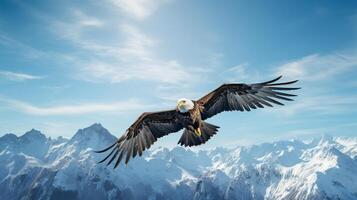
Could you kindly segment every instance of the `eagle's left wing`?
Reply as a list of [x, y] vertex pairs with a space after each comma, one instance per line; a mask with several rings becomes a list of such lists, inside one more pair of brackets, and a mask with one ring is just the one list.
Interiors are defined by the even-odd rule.
[[138, 153], [140, 157], [143, 151], [148, 148], [159, 138], [169, 134], [170, 133], [176, 132], [183, 128], [177, 119], [177, 112], [174, 110], [167, 110], [167, 111], [144, 113], [126, 130], [126, 131], [114, 144], [103, 150], [94, 152], [101, 153], [112, 149], [110, 153], [101, 161], [99, 163], [106, 161], [110, 156], [110, 159], [107, 165], [111, 164], [116, 158], [114, 168], [116, 168], [124, 157], [126, 165], [132, 156], [134, 158]]
[[224, 84], [218, 88], [201, 98], [197, 101], [203, 108], [201, 115], [203, 120], [204, 120], [224, 111], [232, 111], [236, 110], [243, 111], [250, 111], [251, 109], [262, 108], [266, 106], [272, 107], [272, 104], [285, 105], [277, 100], [283, 100], [292, 101], [294, 100], [288, 97], [293, 97], [297, 95], [282, 92], [280, 91], [292, 90], [296, 90], [301, 88], [291, 87], [283, 87], [285, 86], [297, 82], [297, 80], [293, 81], [280, 83], [276, 83], [282, 76], [277, 78], [270, 81], [260, 83], [252, 84], [246, 84], [242, 83], [238, 84]]

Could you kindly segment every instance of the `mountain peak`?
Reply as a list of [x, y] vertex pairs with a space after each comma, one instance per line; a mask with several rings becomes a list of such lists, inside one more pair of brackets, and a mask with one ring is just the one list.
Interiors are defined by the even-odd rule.
[[81, 129], [79, 129], [76, 133], [71, 139], [70, 141], [72, 142], [76, 142], [76, 141], [81, 143], [86, 142], [92, 143], [96, 143], [100, 141], [103, 141], [108, 142], [108, 141], [112, 142], [116, 140], [116, 138], [105, 128], [99, 123], [94, 123], [94, 124], [88, 127]]
[[333, 137], [332, 136], [328, 134], [324, 134], [321, 138], [321, 140], [332, 141], [333, 139]]
[[9, 142], [15, 142], [18, 138], [15, 134], [9, 133], [6, 134], [1, 137], [0, 136], [0, 141]]
[[101, 123], [95, 123], [90, 126], [86, 128], [88, 129], [92, 129], [99, 130], [105, 129], [102, 125]]
[[33, 134], [34, 135], [38, 134], [42, 134], [40, 131], [33, 128], [31, 130], [26, 132], [24, 135], [29, 134]]
[[330, 144], [334, 142], [334, 140], [332, 136], [327, 134], [323, 134], [325, 135], [322, 135], [318, 143], [318, 145], [326, 145]]
[[40, 140], [47, 140], [47, 137], [42, 133], [38, 130], [34, 129], [31, 129], [31, 130], [27, 132], [23, 135], [19, 137], [20, 140], [24, 140], [22, 139], [29, 140], [33, 140], [31, 139]]
[[79, 129], [75, 135], [74, 134], [73, 138], [78, 137], [89, 136], [89, 137], [94, 134], [110, 135], [109, 131], [105, 128], [99, 123], [95, 123], [85, 128], [81, 129]]
[[334, 137], [331, 137], [333, 136], [326, 134], [324, 134], [313, 138], [312, 140], [308, 142], [308, 145], [312, 147], [315, 146], [319, 145], [319, 146], [323, 145], [321, 146], [328, 145], [334, 143]]

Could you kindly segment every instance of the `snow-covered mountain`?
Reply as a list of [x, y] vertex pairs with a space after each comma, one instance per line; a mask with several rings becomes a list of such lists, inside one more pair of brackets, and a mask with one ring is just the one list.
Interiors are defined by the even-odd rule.
[[350, 200], [357, 199], [357, 138], [333, 138], [328, 136], [306, 143], [296, 140], [275, 142], [236, 148], [232, 149], [218, 148], [211, 150], [194, 151], [178, 147], [172, 149], [158, 148], [145, 152], [143, 157], [133, 159], [126, 167], [122, 165], [113, 171], [112, 166], [99, 165], [95, 163], [105, 156], [93, 153], [93, 149], [101, 149], [114, 142], [116, 138], [98, 123], [87, 128], [81, 129], [70, 139], [61, 138], [53, 139], [47, 137], [37, 130], [32, 130], [19, 137], [13, 134], [6, 134], [0, 138], [0, 199], [8, 200], [15, 199], [198, 199], [346, 199]]

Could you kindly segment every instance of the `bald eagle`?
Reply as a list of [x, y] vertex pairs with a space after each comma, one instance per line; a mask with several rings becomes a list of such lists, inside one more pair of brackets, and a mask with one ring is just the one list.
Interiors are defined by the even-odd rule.
[[197, 100], [179, 99], [175, 109], [156, 112], [144, 112], [125, 132], [115, 143], [105, 149], [94, 152], [101, 153], [111, 150], [109, 154], [102, 160], [98, 163], [101, 163], [109, 159], [107, 165], [110, 165], [116, 159], [114, 167], [115, 169], [124, 157], [126, 165], [131, 157], [141, 156], [143, 152], [151, 146], [157, 139], [174, 132], [184, 129], [183, 133], [177, 144], [184, 146], [195, 146], [203, 144], [216, 134], [219, 127], [203, 121], [213, 116], [224, 111], [251, 111], [251, 109], [264, 108], [264, 106], [272, 107], [273, 104], [284, 105], [279, 100], [293, 101], [292, 97], [298, 96], [280, 91], [296, 90], [301, 88], [293, 87], [285, 87], [298, 81], [297, 80], [286, 82], [276, 83], [282, 76], [270, 81], [252, 84], [237, 83], [229, 84], [224, 84], [201, 98]]

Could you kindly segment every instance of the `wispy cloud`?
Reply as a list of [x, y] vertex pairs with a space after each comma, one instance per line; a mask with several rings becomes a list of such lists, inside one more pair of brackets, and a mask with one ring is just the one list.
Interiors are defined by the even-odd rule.
[[241, 63], [241, 64], [231, 67], [223, 71], [221, 74], [224, 77], [225, 81], [232, 82], [242, 82], [246, 81], [247, 83], [251, 83], [259, 81], [262, 81], [261, 76], [261, 75], [258, 71], [253, 68], [249, 68], [249, 63]]
[[64, 39], [69, 41], [76, 45], [77, 47], [91, 56], [90, 58], [81, 58], [74, 62], [79, 72], [74, 76], [87, 81], [98, 82], [105, 82], [116, 83], [133, 79], [138, 80], [147, 80], [174, 84], [184, 80], [190, 79], [192, 75], [188, 69], [179, 64], [178, 60], [170, 59], [164, 59], [157, 55], [156, 50], [157, 40], [150, 37], [145, 34], [137, 28], [133, 26], [125, 24], [113, 30], [124, 37], [114, 39], [113, 43], [101, 43], [101, 41], [94, 41], [87, 37], [84, 37], [87, 28], [96, 29], [100, 28], [105, 23], [100, 20], [90, 17], [82, 12], [76, 11], [72, 20], [67, 22], [61, 21], [54, 23], [53, 32], [57, 34]]
[[45, 55], [46, 53], [42, 51], [32, 47], [19, 41], [7, 36], [1, 32], [0, 33], [0, 46], [2, 46], [7, 49], [8, 52], [20, 54], [24, 57], [32, 59], [41, 57]]
[[175, 102], [179, 99], [181, 98], [196, 99], [200, 98], [203, 94], [196, 91], [195, 92], [195, 87], [191, 87], [191, 85], [187, 84], [188, 85], [183, 84], [181, 85], [161, 85], [156, 88], [154, 92], [155, 92], [155, 96], [156, 96], [163, 100], [164, 104], [165, 104], [169, 106], [175, 105], [172, 103]]
[[86, 103], [67, 105], [45, 106], [36, 106], [26, 102], [11, 99], [1, 98], [0, 101], [6, 104], [7, 106], [16, 111], [32, 115], [40, 115], [44, 116], [55, 115], [71, 115], [93, 113], [113, 113], [113, 112], [117, 113], [129, 111], [133, 110], [142, 109], [149, 106], [142, 103], [136, 100], [128, 99], [130, 100], [107, 103]]
[[243, 79], [246, 79], [249, 75], [247, 73], [246, 68], [248, 65], [248, 63], [243, 63], [238, 65], [227, 69], [226, 72], [230, 74], [233, 74], [233, 76], [240, 77]]
[[126, 14], [134, 18], [135, 19], [141, 20], [145, 19], [151, 15], [156, 11], [159, 6], [167, 2], [169, 2], [169, 0], [111, 0], [112, 3]]
[[20, 73], [8, 71], [4, 71], [0, 70], [0, 77], [2, 77], [9, 80], [14, 81], [23, 81], [30, 80], [41, 79], [44, 77], [38, 76], [22, 73]]
[[305, 80], [310, 81], [322, 80], [338, 74], [352, 69], [357, 69], [357, 54], [353, 53], [348, 54], [344, 53], [337, 53], [333, 54], [325, 55], [314, 54], [295, 60], [286, 63], [278, 67], [276, 72], [279, 76], [281, 74], [288, 78]]
[[350, 96], [339, 95], [341, 96], [333, 95], [318, 95], [314, 96], [310, 95], [303, 95], [298, 97], [297, 96], [297, 101], [288, 106], [280, 107], [274, 109], [274, 112], [284, 113], [290, 115], [298, 113], [304, 113], [308, 112], [323, 115], [334, 113], [340, 113], [356, 111], [357, 113], [357, 109], [355, 109], [357, 100], [357, 96], [353, 96], [349, 95]]
[[[70, 9], [65, 12], [66, 17], [60, 18], [56, 18], [39, 11], [27, 4], [21, 3], [24, 8], [47, 25], [47, 30], [60, 39], [66, 40], [71, 46], [71, 53], [66, 55], [62, 52], [58, 54], [50, 55], [46, 55], [52, 58], [60, 58], [60, 60], [66, 62], [66, 66], [71, 65], [74, 70], [69, 74], [78, 79], [93, 82], [103, 82], [116, 83], [129, 80], [145, 80], [168, 84], [175, 84], [180, 83], [185, 80], [196, 80], [193, 73], [194, 69], [181, 65], [177, 59], [173, 58], [163, 58], [157, 51], [159, 40], [146, 34], [136, 26], [132, 25], [128, 19], [124, 18], [119, 20], [110, 18], [101, 18], [96, 15], [91, 15], [79, 9]], [[139, 0], [137, 1], [119, 0], [110, 1], [127, 14], [138, 19], [144, 19], [148, 17], [161, 5], [171, 0]], [[108, 33], [110, 29], [110, 36], [106, 37], [98, 38], [98, 34]], [[114, 12], [114, 9], [109, 12]]]
[[82, 45], [86, 45], [86, 44], [82, 39], [82, 34], [86, 31], [104, 26], [104, 21], [92, 16], [90, 16], [80, 10], [72, 10], [70, 19], [72, 20], [70, 21], [62, 21], [57, 19], [55, 20], [47, 20], [50, 25], [49, 28], [51, 28], [50, 30], [56, 34], [60, 37]]
[[[160, 58], [155, 54], [155, 47], [156, 41], [144, 34], [134, 27], [127, 25], [121, 26], [121, 31], [126, 37], [121, 46], [114, 47], [112, 46], [103, 46], [93, 45], [89, 46], [93, 52], [97, 52], [100, 49], [106, 50], [106, 56], [111, 57], [111, 62], [107, 62], [102, 59], [97, 59], [87, 63], [83, 63], [79, 75], [86, 80], [103, 81], [115, 83], [133, 79], [147, 80], [174, 84], [184, 80], [187, 80], [191, 78], [191, 73], [175, 60], [168, 60]], [[104, 52], [98, 52], [101, 54]]]
[[[300, 94], [297, 101], [288, 106], [278, 108], [276, 111], [290, 115], [304, 112], [304, 113], [308, 112], [321, 115], [341, 113], [346, 112], [357, 112], [355, 108], [357, 105], [357, 93], [352, 92], [346, 94], [343, 92], [344, 88], [353, 86], [353, 82], [340, 75], [347, 75], [348, 72], [355, 73], [357, 69], [357, 54], [353, 52], [344, 52], [342, 53], [334, 53], [325, 55], [313, 54], [286, 63], [281, 65], [276, 68], [275, 73], [284, 75], [287, 80], [299, 79], [300, 80], [297, 84], [303, 88], [296, 93]], [[337, 88], [341, 91], [337, 93], [336, 90]]]

